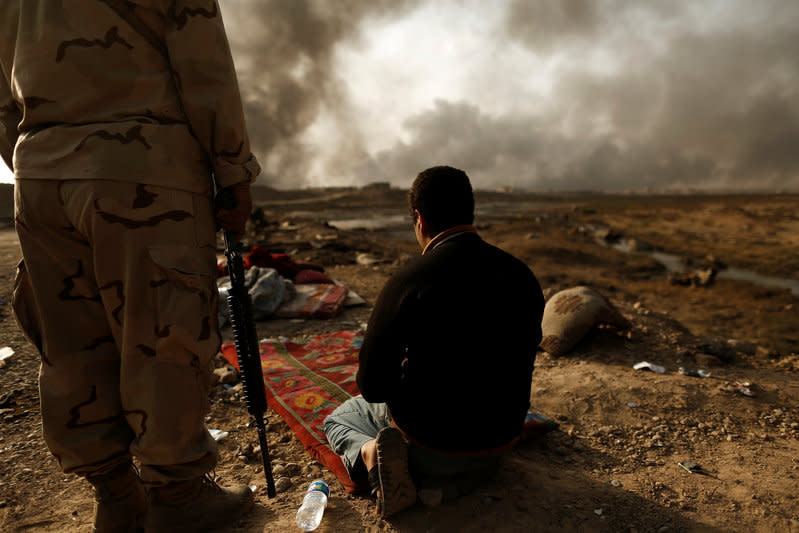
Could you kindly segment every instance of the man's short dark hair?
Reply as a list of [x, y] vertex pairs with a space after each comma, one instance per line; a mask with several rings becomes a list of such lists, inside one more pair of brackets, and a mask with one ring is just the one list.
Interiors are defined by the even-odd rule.
[[411, 216], [414, 217], [414, 210], [418, 210], [427, 222], [434, 235], [452, 227], [460, 225], [471, 225], [474, 220], [474, 200], [472, 188], [467, 174], [462, 170], [447, 166], [435, 166], [420, 172], [415, 179], [408, 194], [408, 200]]

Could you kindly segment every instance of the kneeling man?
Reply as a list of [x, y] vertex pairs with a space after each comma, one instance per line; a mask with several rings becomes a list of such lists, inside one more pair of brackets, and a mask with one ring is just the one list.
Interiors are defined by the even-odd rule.
[[353, 480], [367, 478], [377, 498], [378, 512], [385, 517], [411, 506], [417, 499], [417, 487], [445, 497], [456, 496], [493, 473], [503, 452], [510, 450], [518, 441], [529, 405], [532, 372], [541, 329], [544, 300], [538, 281], [525, 263], [482, 240], [473, 226], [474, 201], [470, 180], [462, 170], [439, 165], [418, 174], [407, 197], [421, 256], [396, 273], [385, 285], [373, 310], [360, 354], [357, 381], [362, 395], [344, 402], [325, 421], [325, 432], [332, 447], [342, 458]]

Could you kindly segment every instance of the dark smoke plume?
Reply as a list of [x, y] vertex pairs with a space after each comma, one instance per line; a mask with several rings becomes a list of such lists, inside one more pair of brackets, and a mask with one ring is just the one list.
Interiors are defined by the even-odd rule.
[[545, 113], [514, 113], [491, 117], [469, 103], [438, 101], [435, 106], [408, 119], [405, 125], [413, 140], [407, 144], [398, 143], [377, 158], [389, 174], [409, 175], [425, 158], [461, 165], [476, 174], [482, 184], [503, 184], [540, 189], [661, 189], [666, 188], [799, 189], [799, 41], [799, 3], [775, 1], [756, 4], [768, 14], [747, 24], [703, 33], [674, 25], [665, 41], [656, 46], [646, 42], [646, 27], [625, 27], [631, 21], [666, 20], [676, 13], [623, 1], [601, 3], [578, 0], [559, 2], [531, 2], [520, 0], [513, 3], [507, 17], [507, 34], [539, 55], [600, 45], [613, 47], [617, 64], [610, 72], [593, 69], [587, 52], [584, 64], [574, 64], [560, 72]]
[[[451, 164], [465, 169], [479, 186], [507, 185], [535, 189], [661, 189], [666, 188], [799, 189], [799, 3], [794, 0], [729, 1], [511, 0], [490, 5], [460, 0], [443, 4], [506, 10], [503, 26], [495, 28], [493, 47], [519, 46], [537, 58], [560, 58], [553, 75], [551, 91], [539, 98], [506, 103], [499, 112], [488, 112], [477, 99], [440, 97], [425, 109], [410, 109], [403, 125], [405, 141], [386, 139], [380, 152], [368, 154], [350, 107], [352, 89], [334, 71], [334, 50], [339, 44], [356, 42], [368, 23], [382, 23], [402, 16], [426, 0], [317, 2], [293, 0], [224, 0], [223, 5], [236, 58], [254, 147], [267, 169], [266, 183], [284, 187], [301, 187], [316, 152], [298, 139], [324, 110], [335, 118], [333, 175], [351, 174], [364, 182], [381, 180], [406, 185], [419, 170], [435, 164]], [[493, 64], [469, 66], [482, 76], [473, 83], [509, 83], [525, 75], [524, 67], [499, 72]], [[386, 91], [402, 91], [402, 87], [386, 87]]]
[[337, 0], [333, 2], [305, 0], [221, 0], [221, 4], [238, 72], [249, 132], [254, 150], [264, 166], [263, 182], [273, 186], [296, 188], [306, 185], [305, 178], [314, 153], [300, 142], [299, 137], [318, 117], [323, 106], [327, 106], [339, 114], [339, 136], [329, 141], [342, 147], [340, 158], [364, 156], [358, 129], [347, 125], [347, 96], [333, 69], [332, 60], [336, 45], [344, 41], [357, 40], [362, 24], [367, 17], [396, 16], [414, 4], [412, 0]]

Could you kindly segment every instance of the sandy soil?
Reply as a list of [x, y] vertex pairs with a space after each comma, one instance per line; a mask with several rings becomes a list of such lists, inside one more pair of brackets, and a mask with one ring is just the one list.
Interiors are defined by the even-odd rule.
[[[245, 452], [258, 442], [239, 393], [215, 386], [208, 426], [231, 432], [221, 443], [222, 458], [216, 472], [223, 483], [241, 481], [256, 485], [257, 507], [230, 531], [296, 531], [293, 520], [308, 481], [321, 475], [331, 484], [332, 497], [319, 531], [447, 532], [452, 531], [684, 531], [799, 532], [799, 504], [796, 490], [799, 473], [799, 354], [799, 297], [787, 291], [719, 278], [706, 286], [682, 284], [694, 268], [732, 266], [799, 280], [799, 198], [790, 196], [668, 198], [587, 196], [532, 197], [480, 194], [478, 225], [484, 238], [511, 251], [530, 265], [548, 293], [583, 283], [605, 294], [633, 324], [628, 332], [599, 327], [568, 356], [557, 360], [539, 352], [531, 394], [533, 408], [559, 421], [561, 429], [539, 440], [524, 443], [508, 456], [496, 478], [467, 497], [438, 507], [417, 506], [387, 521], [377, 518], [369, 498], [348, 496], [332, 474], [319, 467], [274, 413], [270, 413], [269, 441], [276, 470], [291, 486], [269, 501], [258, 460]], [[93, 506], [90, 488], [82, 479], [62, 474], [42, 442], [36, 387], [37, 357], [14, 324], [9, 302], [19, 250], [12, 230], [0, 231], [0, 344], [16, 351], [0, 370], [0, 531], [36, 532], [91, 531]], [[252, 224], [249, 240], [325, 266], [328, 273], [347, 284], [372, 303], [388, 275], [417, 251], [409, 230], [339, 231], [324, 223], [338, 218], [405, 214], [402, 192], [378, 190], [267, 194], [261, 213], [264, 223]], [[258, 323], [260, 336], [298, 336], [360, 327], [370, 313], [370, 305], [349, 309], [331, 321], [266, 321]], [[692, 261], [682, 281], [646, 254], [625, 254], [606, 245], [619, 238], [633, 239]], [[632, 370], [641, 359], [666, 366], [666, 375]], [[711, 370], [710, 378], [693, 378], [676, 373], [679, 367]], [[694, 460], [713, 475], [690, 474], [677, 464]], [[753, 382], [754, 398], [740, 395], [733, 381]], [[357, 264], [357, 253], [369, 253], [380, 261], [367, 267]]]

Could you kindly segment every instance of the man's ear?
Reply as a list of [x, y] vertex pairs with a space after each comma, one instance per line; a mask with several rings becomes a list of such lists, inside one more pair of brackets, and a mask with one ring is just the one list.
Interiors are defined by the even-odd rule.
[[429, 226], [427, 222], [423, 216], [418, 210], [413, 210], [416, 218], [416, 224], [419, 225], [419, 230], [421, 234], [425, 236], [429, 235]]

